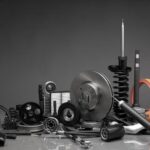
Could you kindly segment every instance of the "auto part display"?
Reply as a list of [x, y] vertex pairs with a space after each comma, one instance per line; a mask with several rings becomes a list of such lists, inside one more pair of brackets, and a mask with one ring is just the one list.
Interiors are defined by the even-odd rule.
[[79, 123], [80, 119], [80, 110], [72, 104], [69, 102], [65, 102], [67, 103], [63, 103], [59, 108], [58, 113], [58, 117], [59, 121], [65, 125], [70, 126], [72, 126], [78, 123]]

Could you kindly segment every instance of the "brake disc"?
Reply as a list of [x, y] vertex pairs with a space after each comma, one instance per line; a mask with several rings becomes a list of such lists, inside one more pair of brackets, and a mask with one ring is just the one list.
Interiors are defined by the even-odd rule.
[[75, 105], [80, 111], [82, 119], [83, 119], [86, 121], [100, 121], [106, 117], [110, 111], [113, 103], [113, 99], [112, 98], [113, 94], [110, 82], [104, 74], [96, 72], [97, 71], [83, 71], [85, 72], [81, 72], [73, 81], [71, 85], [70, 93], [71, 95], [71, 103]]

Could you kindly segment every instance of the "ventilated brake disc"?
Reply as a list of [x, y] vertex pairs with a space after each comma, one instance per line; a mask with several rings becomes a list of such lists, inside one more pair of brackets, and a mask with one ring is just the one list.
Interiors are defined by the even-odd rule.
[[112, 96], [112, 89], [109, 81], [105, 75], [97, 72], [95, 71], [83, 71], [85, 72], [81, 72], [78, 76], [76, 76], [71, 85], [71, 91], [70, 89], [71, 95], [71, 103], [73, 104], [80, 110], [81, 116], [85, 121], [100, 121], [105, 118], [110, 111], [112, 106], [113, 101]]

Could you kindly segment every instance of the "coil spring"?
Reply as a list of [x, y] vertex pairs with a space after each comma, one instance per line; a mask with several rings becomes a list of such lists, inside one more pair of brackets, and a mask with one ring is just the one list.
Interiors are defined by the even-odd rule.
[[[116, 75], [112, 76], [116, 79], [118, 79], [112, 82], [116, 85], [113, 86], [114, 90], [114, 95], [118, 100], [122, 100], [126, 102], [127, 104], [128, 102], [128, 93], [129, 89], [128, 78], [129, 73], [126, 71], [122, 71], [120, 70], [113, 73]], [[127, 116], [125, 112], [119, 108], [118, 104], [119, 103], [115, 102], [114, 103], [113, 109], [116, 116], [123, 119], [126, 119]]]

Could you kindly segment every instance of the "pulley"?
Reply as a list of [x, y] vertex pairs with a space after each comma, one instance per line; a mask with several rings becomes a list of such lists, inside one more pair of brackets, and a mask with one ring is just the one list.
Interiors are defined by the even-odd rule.
[[25, 123], [30, 125], [37, 124], [41, 122], [43, 118], [43, 112], [41, 108], [37, 103], [32, 102], [28, 102], [22, 105], [19, 113], [21, 121]]
[[74, 105], [69, 102], [65, 102], [67, 103], [63, 103], [59, 108], [58, 113], [58, 118], [60, 122], [67, 126], [72, 126], [78, 123], [79, 123], [80, 119], [80, 112]]

